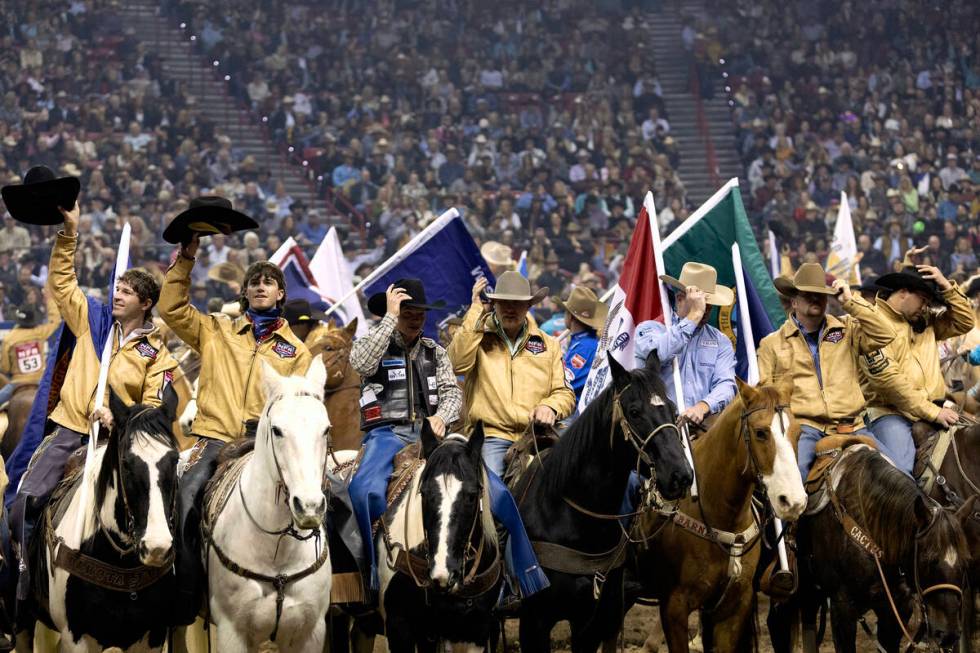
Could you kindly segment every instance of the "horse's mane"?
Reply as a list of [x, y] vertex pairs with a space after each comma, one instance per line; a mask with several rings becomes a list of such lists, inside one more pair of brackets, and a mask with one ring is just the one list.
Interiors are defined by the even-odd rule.
[[95, 505], [99, 506], [103, 504], [112, 476], [118, 469], [120, 452], [127, 451], [137, 438], [147, 438], [160, 444], [177, 450], [179, 446], [172, 430], [172, 423], [168, 421], [164, 410], [158, 406], [137, 405], [129, 408], [129, 416], [124, 429], [114, 427], [108, 437], [95, 488]]
[[[842, 501], [858, 522], [866, 528], [873, 539], [883, 550], [885, 563], [899, 564], [913, 555], [917, 537], [909, 535], [919, 533], [920, 529], [914, 506], [922, 493], [915, 482], [874, 450], [864, 449], [852, 452], [848, 465], [848, 472], [843, 475], [838, 490]], [[939, 508], [931, 525], [918, 539], [918, 555], [922, 562], [939, 562], [951, 549], [964, 559], [969, 554], [962, 530], [956, 527], [955, 516]]]
[[[601, 394], [586, 407], [584, 411], [561, 436], [549, 453], [547, 465], [541, 467], [542, 480], [554, 495], [560, 494], [569, 482], [580, 481], [581, 466], [609, 451], [609, 436], [613, 399], [616, 390], [612, 381]], [[630, 372], [630, 384], [639, 387], [644, 396], [658, 395], [666, 399], [666, 389], [658, 371], [645, 368], [640, 368]]]

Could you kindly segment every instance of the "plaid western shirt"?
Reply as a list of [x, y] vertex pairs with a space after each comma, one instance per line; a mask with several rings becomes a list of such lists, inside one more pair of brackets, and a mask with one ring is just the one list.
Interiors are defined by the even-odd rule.
[[[397, 319], [388, 313], [378, 324], [371, 328], [367, 334], [353, 342], [350, 354], [350, 361], [355, 370], [365, 378], [375, 373], [391, 341], [401, 348], [407, 349], [401, 334], [395, 327]], [[416, 359], [423, 339], [434, 345], [436, 365], [436, 381], [438, 400], [436, 415], [443, 419], [447, 427], [447, 433], [450, 426], [459, 419], [463, 396], [445, 349], [427, 338], [419, 338], [409, 350], [409, 356], [412, 361]]]

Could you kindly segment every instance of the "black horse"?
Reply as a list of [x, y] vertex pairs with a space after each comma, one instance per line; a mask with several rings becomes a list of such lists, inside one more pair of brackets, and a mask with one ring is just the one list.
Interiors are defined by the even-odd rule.
[[645, 369], [628, 372], [610, 356], [611, 386], [592, 402], [548, 453], [534, 461], [513, 489], [528, 533], [551, 584], [549, 588], [525, 599], [520, 609], [520, 642], [523, 653], [550, 651], [550, 633], [557, 621], [568, 620], [571, 626], [571, 648], [574, 653], [593, 651], [618, 631], [623, 614], [623, 559], [628, 541], [615, 514], [620, 513], [630, 474], [640, 461], [640, 471], [654, 478], [661, 496], [671, 501], [684, 495], [692, 483], [693, 473], [687, 462], [678, 430], [674, 426], [676, 415], [659, 374], [660, 362], [651, 354]]
[[[818, 607], [829, 597], [834, 644], [838, 653], [854, 652], [858, 618], [871, 609], [877, 616], [879, 642], [886, 651], [898, 651], [904, 630], [915, 639], [927, 638], [946, 650], [959, 639], [961, 602], [969, 555], [961, 523], [968, 515], [950, 513], [922, 494], [915, 482], [872, 449], [852, 451], [831, 472], [832, 479], [839, 479], [835, 490], [839, 508], [830, 503], [824, 510], [800, 519], [797, 539], [800, 555], [800, 589], [798, 598], [804, 629], [804, 651], [815, 644], [805, 633], [813, 633]], [[872, 554], [878, 550], [878, 566]]]

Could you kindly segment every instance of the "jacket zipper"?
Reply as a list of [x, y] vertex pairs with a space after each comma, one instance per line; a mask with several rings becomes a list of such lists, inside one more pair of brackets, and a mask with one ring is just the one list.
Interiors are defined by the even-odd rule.
[[[251, 356], [243, 397], [243, 401], [241, 409], [243, 416], [247, 406], [247, 400], [253, 368], [259, 345], [257, 340]], [[246, 432], [246, 424], [247, 420], [243, 419], [240, 426], [240, 436], [244, 436]]]

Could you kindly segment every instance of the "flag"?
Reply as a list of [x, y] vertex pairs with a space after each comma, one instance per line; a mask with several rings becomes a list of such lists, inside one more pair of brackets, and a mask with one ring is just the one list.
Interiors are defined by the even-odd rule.
[[[732, 261], [732, 244], [739, 243], [747, 301], [755, 344], [782, 324], [786, 317], [771, 279], [766, 260], [760, 251], [743, 206], [737, 179], [732, 179], [709, 199], [693, 214], [663, 240], [665, 273], [677, 277], [686, 262], [695, 261], [710, 265], [717, 270], [719, 283], [736, 290], [735, 272]], [[712, 320], [735, 344], [737, 361], [736, 372], [743, 379], [748, 378], [749, 364], [744, 342], [740, 347], [736, 336], [739, 307], [722, 307]]]
[[859, 268], [859, 261], [853, 224], [846, 193], [841, 190], [841, 197], [833, 239], [826, 263], [825, 269], [836, 278], [846, 278], [850, 284], [860, 284], [861, 280]]
[[287, 300], [296, 299], [305, 299], [314, 307], [325, 311], [328, 307], [328, 299], [323, 296], [316, 283], [308, 261], [300, 246], [293, 238], [289, 237], [271, 257], [269, 261], [281, 269], [286, 282], [286, 290]]
[[328, 304], [328, 308], [336, 303], [339, 298], [348, 297], [332, 314], [344, 325], [357, 318], [358, 322], [356, 335], [359, 337], [367, 333], [369, 326], [366, 321], [361, 304], [356, 294], [351, 295], [349, 291], [354, 287], [350, 268], [344, 256], [335, 227], [331, 227], [315, 253], [308, 266], [320, 295]]
[[528, 278], [527, 255], [527, 250], [523, 250], [519, 259], [517, 267], [518, 271], [523, 277]]
[[768, 244], [770, 264], [770, 270], [772, 278], [774, 279], [780, 275], [780, 267], [781, 262], [775, 235], [773, 231], [769, 229], [767, 234], [768, 238]]
[[363, 289], [366, 296], [385, 291], [395, 281], [405, 278], [418, 278], [425, 288], [427, 301], [431, 304], [439, 300], [445, 301], [446, 307], [429, 310], [425, 325], [425, 336], [437, 338], [439, 326], [446, 318], [463, 313], [470, 305], [473, 284], [481, 276], [486, 276], [492, 286], [495, 278], [480, 253], [479, 249], [456, 211], [451, 209], [437, 219], [391, 258], [379, 266], [383, 273], [374, 277]]
[[638, 216], [618, 284], [614, 289], [607, 321], [588, 377], [579, 402], [579, 411], [583, 409], [601, 393], [610, 381], [607, 352], [627, 369], [634, 369], [634, 334], [636, 325], [649, 320], [664, 320], [664, 311], [660, 291], [661, 286], [657, 268], [649, 213], [645, 205]]

